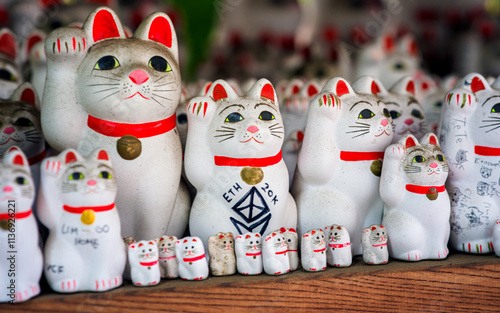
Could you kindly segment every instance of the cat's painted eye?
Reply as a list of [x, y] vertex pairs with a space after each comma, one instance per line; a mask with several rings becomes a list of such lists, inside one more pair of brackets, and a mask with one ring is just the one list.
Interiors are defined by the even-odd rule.
[[381, 233], [377, 233], [377, 236], [381, 235], [379, 234]]
[[338, 233], [334, 233], [334, 234], [336, 237]]
[[281, 240], [279, 237], [277, 241], [280, 242]]
[[15, 121], [14, 125], [18, 126], [25, 127], [33, 126], [33, 123], [29, 119], [21, 117]]
[[498, 103], [494, 105], [491, 110], [491, 113], [500, 113], [500, 103]]
[[166, 245], [171, 246], [171, 244], [169, 243]]
[[394, 64], [393, 69], [397, 71], [401, 71], [405, 70], [406, 67], [404, 63], [400, 62], [398, 62]]
[[262, 111], [259, 117], [260, 120], [266, 120], [264, 121], [274, 120], [275, 118], [273, 114], [267, 111], [263, 111], [263, 113]]
[[149, 61], [149, 67], [150, 67], [155, 70], [161, 72], [168, 72], [172, 71], [172, 70], [169, 63], [163, 57], [159, 56], [153, 56]]
[[399, 117], [400, 116], [402, 115], [398, 112], [394, 110], [392, 110], [389, 112], [392, 119], [395, 119]]
[[194, 249], [196, 247], [192, 246], [191, 249]]
[[445, 160], [445, 157], [443, 155], [439, 154], [436, 156], [436, 159], [441, 162]]
[[253, 241], [250, 241], [250, 244], [253, 244]]
[[292, 240], [290, 239], [288, 239], [288, 242], [292, 242]]
[[182, 113], [177, 116], [177, 120], [178, 124], [186, 124], [188, 122], [187, 118], [187, 114], [183, 113]]
[[70, 175], [68, 179], [71, 180], [79, 180], [84, 178], [84, 175], [83, 174], [79, 172], [77, 172], [70, 174]]
[[3, 80], [15, 82], [17, 81], [17, 79], [14, 74], [13, 74], [9, 71], [5, 69], [0, 69], [0, 80]]
[[99, 175], [99, 178], [107, 179], [111, 179], [112, 177], [112, 176], [109, 172], [105, 171], [101, 171]]
[[414, 109], [411, 111], [411, 115], [417, 118], [422, 119], [423, 119], [424, 116], [423, 116], [422, 112], [416, 109]]
[[114, 56], [109, 55], [103, 57], [98, 60], [94, 67], [94, 69], [99, 70], [109, 70], [114, 69], [120, 66], [119, 62], [118, 61]]
[[259, 244], [259, 241], [257, 239], [256, 244]]
[[384, 116], [387, 117], [391, 117], [391, 115], [388, 109], [386, 108], [384, 108], [383, 111]]
[[15, 180], [16, 184], [20, 185], [24, 185], [28, 184], [28, 180], [25, 178], [21, 176], [17, 176]]
[[371, 118], [376, 115], [372, 112], [372, 111], [368, 109], [363, 109], [365, 110], [362, 110], [359, 114], [358, 118], [363, 119], [367, 119]]
[[226, 117], [225, 122], [234, 123], [242, 121], [244, 119], [242, 115], [238, 113], [235, 112], [230, 114]]
[[222, 243], [226, 244], [228, 242], [225, 241]]
[[423, 156], [417, 155], [419, 156], [415, 156], [412, 161], [413, 162], [417, 163], [421, 163], [425, 161], [425, 158]]
[[438, 101], [434, 103], [434, 106], [438, 108], [442, 107], [442, 101]]

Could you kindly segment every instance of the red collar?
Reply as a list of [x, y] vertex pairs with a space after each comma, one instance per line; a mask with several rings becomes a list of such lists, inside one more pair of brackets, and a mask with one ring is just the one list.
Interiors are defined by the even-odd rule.
[[315, 252], [324, 252], [326, 248], [324, 248], [317, 250], [312, 250]]
[[156, 265], [158, 262], [158, 260], [154, 260], [156, 261], [148, 262], [140, 262], [140, 265], [144, 266], [148, 266], [148, 267]]
[[115, 203], [111, 203], [113, 204], [103, 206], [87, 207], [73, 207], [65, 205], [63, 205], [63, 209], [69, 213], [80, 214], [87, 210], [91, 210], [95, 212], [101, 212], [108, 211], [114, 208], [115, 207]]
[[375, 247], [382, 247], [387, 245], [387, 243], [382, 243], [384, 244], [374, 245], [371, 246]]
[[346, 247], [351, 245], [351, 244], [349, 241], [348, 243], [340, 244], [329, 244], [329, 247], [334, 248], [341, 248]]
[[46, 150], [44, 149], [42, 152], [32, 157], [28, 158], [28, 161], [29, 165], [33, 165], [38, 163], [45, 158], [46, 154]]
[[175, 258], [176, 258], [175, 254], [174, 256], [164, 257], [159, 257], [159, 259], [164, 260], [169, 260]]
[[127, 135], [131, 135], [140, 138], [145, 138], [160, 135], [170, 131], [176, 127], [176, 116], [174, 113], [173, 115], [163, 120], [153, 122], [137, 124], [118, 123], [116, 122], [102, 120], [90, 115], [88, 116], [87, 125], [96, 132], [109, 137], [121, 137]]
[[186, 262], [192, 262], [200, 260], [205, 258], [205, 254], [203, 254], [201, 255], [196, 257], [190, 258], [183, 258], [183, 261]]
[[475, 154], [483, 156], [500, 156], [500, 148], [489, 147], [483, 146], [475, 146], [474, 149]]
[[249, 256], [257, 256], [262, 254], [262, 252], [258, 252], [256, 253], [247, 253], [244, 255]]
[[27, 217], [31, 215], [32, 211], [31, 208], [30, 210], [23, 212], [8, 213], [4, 213], [0, 214], [0, 220], [17, 219], [22, 219]]
[[406, 190], [413, 193], [422, 194], [426, 194], [428, 193], [430, 188], [434, 188], [438, 191], [436, 192], [444, 192], [445, 190], [445, 185], [439, 186], [424, 186], [408, 184], [406, 186]]
[[285, 250], [280, 252], [275, 252], [276, 255], [283, 254], [284, 254], [289, 250]]
[[340, 159], [343, 161], [364, 161], [383, 160], [384, 156], [384, 152], [365, 152], [345, 151], [341, 151], [340, 154]]
[[295, 250], [289, 249], [286, 251], [291, 252], [298, 252], [298, 250]]
[[235, 158], [220, 156], [214, 156], [215, 165], [220, 166], [248, 167], [265, 167], [274, 165], [278, 163], [282, 160], [282, 154], [281, 149], [278, 154], [274, 156], [262, 158]]

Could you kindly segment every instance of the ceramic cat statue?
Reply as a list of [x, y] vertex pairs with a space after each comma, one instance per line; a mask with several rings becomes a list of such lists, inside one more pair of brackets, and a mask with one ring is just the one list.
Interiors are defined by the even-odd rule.
[[492, 244], [495, 221], [500, 218], [500, 193], [498, 189], [500, 170], [498, 164], [500, 160], [500, 133], [497, 120], [500, 120], [500, 105], [496, 100], [500, 95], [500, 87], [497, 79], [491, 87], [482, 75], [476, 73], [472, 73], [465, 76], [446, 96], [443, 107], [439, 141], [449, 166], [449, 175], [445, 186], [451, 197], [451, 224], [450, 247], [467, 253], [480, 254], [490, 253], [494, 250]]
[[123, 278], [130, 280], [131, 280], [131, 272], [130, 265], [128, 257], [128, 251], [129, 245], [136, 242], [135, 238], [131, 236], [127, 236], [129, 237], [124, 237], [123, 240], [125, 244], [124, 249], [125, 249], [125, 253], [127, 256], [126, 263], [123, 275]]
[[174, 236], [161, 236], [157, 241], [159, 252], [159, 260], [161, 277], [171, 279], [179, 277], [178, 269], [178, 265], [175, 253], [175, 245], [178, 240], [178, 238]]
[[278, 232], [271, 232], [265, 237], [262, 248], [263, 252], [263, 267], [266, 274], [271, 275], [281, 275], [290, 272], [290, 263], [289, 258], [287, 254], [287, 249], [288, 249], [285, 238], [283, 235]]
[[26, 301], [40, 293], [40, 287], [39, 283], [43, 269], [43, 259], [42, 252], [39, 247], [39, 239], [37, 223], [31, 209], [35, 195], [35, 186], [31, 175], [28, 161], [25, 155], [17, 148], [12, 147], [5, 155], [0, 164], [0, 245], [0, 271], [1, 275], [0, 286], [2, 290], [0, 297], [0, 302], [8, 302], [13, 303]]
[[372, 92], [372, 84], [356, 86], [359, 91], [355, 92], [349, 83], [341, 78], [334, 78], [325, 84], [321, 93], [312, 99], [302, 147], [299, 153], [297, 170], [292, 188], [292, 193], [297, 201], [299, 232], [320, 228], [334, 223], [344, 225], [352, 236], [353, 255], [361, 255], [361, 234], [364, 227], [375, 223], [380, 224], [382, 220], [383, 203], [379, 195], [380, 172], [385, 148], [391, 143], [393, 135], [392, 121], [387, 107]]
[[116, 14], [108, 8], [102, 6], [91, 13], [82, 28], [68, 27], [57, 29], [48, 35], [44, 45], [47, 59], [47, 76], [43, 96], [41, 117], [43, 131], [49, 144], [59, 151], [69, 148], [77, 149], [84, 157], [99, 147], [106, 148], [115, 167], [118, 189], [116, 201], [120, 209], [123, 236], [133, 236], [139, 240], [159, 237], [166, 234], [182, 236], [187, 225], [189, 210], [189, 193], [185, 185], [180, 184], [182, 157], [181, 146], [177, 129], [175, 111], [180, 98], [181, 85], [176, 34], [169, 17], [163, 13], [153, 13], [144, 20], [131, 38], [127, 38]]
[[347, 230], [344, 226], [340, 225], [333, 224], [333, 225], [325, 227], [324, 231], [327, 243], [326, 252], [327, 260], [327, 264], [334, 267], [349, 267], [352, 263], [352, 256], [350, 236]]
[[158, 245], [153, 241], [142, 240], [138, 242], [133, 243], [128, 246], [128, 258], [131, 269], [131, 277], [132, 283], [136, 286], [150, 286], [157, 285], [161, 279], [159, 261]]
[[248, 232], [235, 237], [235, 243], [236, 265], [238, 273], [242, 275], [260, 275], [263, 269], [262, 252], [262, 236], [258, 233], [252, 233]]
[[210, 269], [210, 273], [214, 276], [226, 276], [236, 274], [235, 244], [235, 241], [232, 232], [224, 233], [220, 232], [215, 235], [209, 237], [208, 242], [208, 251], [210, 258], [209, 265]]
[[214, 231], [229, 232], [240, 234], [248, 232], [257, 232], [262, 235], [273, 229], [283, 227], [296, 227], [296, 205], [288, 190], [288, 178], [286, 166], [282, 158], [281, 149], [283, 141], [283, 125], [275, 92], [271, 83], [265, 79], [260, 79], [248, 92], [245, 96], [238, 96], [226, 81], [218, 80], [212, 84], [206, 96], [193, 98], [188, 105], [188, 134], [185, 157], [185, 169], [188, 180], [198, 189], [191, 210], [189, 224], [191, 234], [198, 236], [205, 242]]
[[[493, 245], [499, 247], [500, 245], [500, 219], [498, 220], [496, 220], [495, 223], [493, 235]], [[500, 249], [496, 249], [495, 252], [496, 256], [499, 257], [500, 257]]]
[[55, 156], [44, 159], [41, 165], [41, 184], [38, 200], [38, 218], [50, 230], [44, 251], [44, 273], [51, 288], [56, 292], [67, 293], [82, 291], [106, 291], [120, 286], [127, 258], [124, 242], [121, 235], [120, 219], [115, 201], [117, 186], [111, 158], [106, 150], [98, 149], [85, 158], [76, 150], [68, 149]]
[[44, 41], [46, 37], [46, 34], [40, 31], [36, 31], [28, 37], [25, 43], [25, 49], [27, 54], [26, 61], [29, 67], [30, 76], [30, 81], [34, 87], [37, 93], [42, 100], [43, 97], [43, 91], [45, 82], [47, 67], [47, 60], [45, 55], [44, 46]]
[[387, 264], [389, 257], [387, 246], [387, 242], [388, 238], [386, 230], [383, 225], [374, 225], [376, 224], [370, 226], [363, 229], [362, 237], [363, 255], [363, 261], [367, 264], [374, 265]]
[[15, 35], [7, 28], [1, 28], [0, 31], [0, 99], [8, 99], [17, 87], [22, 83], [23, 79], [22, 72], [18, 64], [19, 57], [18, 44]]
[[281, 227], [278, 232], [283, 235], [285, 239], [287, 246], [287, 253], [289, 258], [291, 271], [296, 271], [299, 267], [299, 262], [300, 264], [298, 247], [299, 245], [298, 234], [294, 228], [289, 228]]
[[327, 266], [326, 249], [326, 243], [324, 234], [322, 229], [314, 229], [316, 230], [311, 230], [302, 235], [301, 244], [301, 260], [302, 266], [305, 271], [320, 271], [325, 270]]
[[388, 244], [389, 255], [393, 258], [410, 261], [417, 261], [427, 259], [445, 259], [448, 254], [447, 246], [450, 234], [450, 200], [445, 188], [445, 183], [448, 176], [448, 165], [435, 134], [429, 132], [419, 142], [414, 136], [409, 134], [402, 137], [398, 143], [390, 145], [386, 150], [380, 185], [380, 191], [384, 206], [383, 224], [391, 235]]
[[176, 242], [176, 248], [175, 246], [177, 260], [179, 269], [179, 276], [184, 280], [203, 280], [207, 278], [209, 273], [209, 268], [203, 243], [199, 237], [184, 237]]

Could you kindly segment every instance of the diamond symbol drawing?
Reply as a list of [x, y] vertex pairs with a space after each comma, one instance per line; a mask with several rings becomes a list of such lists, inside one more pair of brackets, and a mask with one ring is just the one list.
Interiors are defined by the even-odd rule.
[[253, 232], [254, 229], [262, 225], [260, 232], [263, 235], [271, 218], [270, 210], [265, 200], [256, 187], [252, 187], [250, 191], [237, 202], [231, 209], [240, 216], [244, 221], [239, 221], [231, 217], [230, 220], [237, 229], [240, 234], [242, 233], [242, 229]]

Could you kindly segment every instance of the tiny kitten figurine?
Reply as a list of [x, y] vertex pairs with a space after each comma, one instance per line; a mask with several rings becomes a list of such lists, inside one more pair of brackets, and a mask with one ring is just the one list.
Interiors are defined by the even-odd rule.
[[17, 87], [22, 83], [23, 79], [22, 72], [18, 64], [19, 57], [18, 44], [14, 35], [10, 29], [6, 28], [1, 28], [0, 31], [0, 99], [8, 99]]
[[321, 271], [326, 269], [327, 262], [326, 257], [326, 245], [324, 233], [321, 229], [314, 229], [316, 230], [311, 230], [302, 235], [301, 246], [301, 257], [302, 267], [307, 271]]
[[385, 149], [392, 141], [393, 127], [388, 108], [373, 93], [374, 79], [355, 81], [356, 92], [344, 78], [337, 77], [328, 81], [323, 88], [321, 93], [312, 99], [302, 147], [299, 153], [297, 170], [292, 188], [298, 208], [299, 229], [301, 232], [312, 229], [322, 228], [326, 225], [335, 223], [344, 225], [352, 236], [353, 255], [361, 254], [361, 238], [362, 229], [369, 225], [382, 222], [383, 204], [379, 194], [380, 171]]
[[209, 268], [203, 243], [199, 237], [184, 237], [176, 242], [175, 251], [179, 269], [179, 276], [184, 280], [203, 280], [207, 278], [209, 273]]
[[362, 237], [363, 257], [363, 261], [367, 264], [387, 264], [389, 256], [387, 246], [387, 242], [388, 238], [387, 235], [386, 230], [383, 225], [374, 225], [376, 224], [370, 226], [363, 229]]
[[[39, 283], [43, 270], [43, 259], [39, 244], [39, 239], [37, 223], [31, 209], [35, 194], [35, 186], [31, 175], [28, 160], [18, 147], [11, 147], [0, 162], [0, 271], [1, 275], [0, 284], [2, 291], [0, 298], [0, 302], [8, 302], [12, 303], [25, 301], [39, 294], [41, 289]], [[13, 241], [12, 233], [16, 236]], [[16, 254], [11, 254], [13, 250]]]
[[324, 232], [327, 239], [328, 246], [327, 247], [327, 262], [330, 266], [339, 267], [349, 267], [352, 263], [352, 258], [351, 243], [349, 234], [346, 228], [342, 225], [333, 224], [333, 225], [325, 227]]
[[498, 78], [491, 86], [484, 77], [476, 73], [470, 73], [460, 80], [456, 87], [449, 91], [443, 103], [443, 108], [439, 140], [444, 154], [447, 158], [449, 167], [449, 173], [445, 188], [450, 191], [451, 203], [451, 224], [450, 247], [462, 252], [477, 254], [485, 254], [493, 252], [493, 230], [496, 220], [500, 218], [500, 191], [498, 190], [500, 173], [500, 169], [497, 165], [500, 161], [500, 132], [498, 120], [500, 119], [500, 104], [497, 100], [500, 96], [500, 82]]
[[66, 293], [81, 291], [106, 291], [120, 286], [127, 258], [124, 242], [121, 235], [120, 219], [115, 203], [117, 188], [112, 162], [106, 150], [98, 149], [85, 158], [75, 150], [68, 149], [53, 157], [44, 159], [41, 168], [41, 184], [38, 202], [38, 215], [41, 221], [50, 231], [45, 247], [45, 275], [50, 286], [54, 291]]
[[159, 252], [159, 259], [161, 278], [175, 278], [179, 277], [177, 260], [175, 254], [175, 245], [178, 240], [178, 238], [174, 236], [163, 236], [157, 240]]
[[218, 80], [213, 83], [205, 96], [193, 98], [187, 106], [189, 128], [185, 156], [185, 169], [187, 178], [198, 190], [192, 206], [189, 221], [190, 233], [198, 236], [205, 242], [214, 231], [232, 232], [238, 234], [249, 232], [257, 232], [262, 235], [281, 226], [296, 227], [296, 205], [288, 190], [288, 178], [286, 166], [282, 158], [281, 149], [283, 141], [283, 125], [274, 88], [267, 79], [259, 79], [245, 96], [238, 96], [231, 86], [224, 80]]
[[266, 274], [271, 275], [280, 275], [288, 273], [290, 270], [290, 263], [289, 259], [287, 255], [287, 249], [288, 249], [285, 238], [283, 235], [278, 232], [272, 232], [265, 237], [263, 245], [263, 267]]
[[289, 257], [290, 263], [290, 267], [291, 271], [297, 270], [299, 266], [299, 257], [298, 246], [299, 244], [298, 235], [295, 229], [291, 228], [281, 227], [279, 231], [285, 238], [287, 246], [287, 253]]
[[259, 233], [251, 233], [250, 232], [237, 236], [235, 240], [236, 264], [238, 273], [242, 275], [260, 275], [263, 269], [262, 252], [262, 238]]
[[214, 276], [224, 276], [231, 275], [235, 274], [236, 270], [236, 262], [234, 248], [234, 238], [231, 232], [226, 233], [220, 232], [215, 235], [209, 237], [208, 242], [208, 251], [210, 258], [209, 264], [210, 268], [210, 273]]
[[142, 241], [131, 243], [128, 248], [128, 258], [131, 269], [131, 280], [135, 286], [149, 286], [156, 285], [161, 281], [160, 268], [158, 262], [159, 253], [157, 244], [153, 241], [142, 240]]
[[391, 235], [388, 244], [388, 248], [390, 256], [397, 259], [412, 261], [418, 261], [424, 259], [444, 259], [448, 254], [447, 246], [450, 234], [450, 200], [445, 188], [445, 183], [448, 176], [448, 165], [435, 134], [429, 132], [419, 142], [414, 136], [409, 134], [402, 137], [398, 143], [390, 145], [386, 150], [384, 165], [381, 178], [380, 191], [384, 204], [384, 211], [383, 224]]

